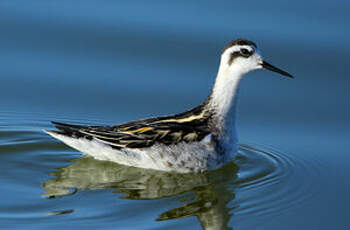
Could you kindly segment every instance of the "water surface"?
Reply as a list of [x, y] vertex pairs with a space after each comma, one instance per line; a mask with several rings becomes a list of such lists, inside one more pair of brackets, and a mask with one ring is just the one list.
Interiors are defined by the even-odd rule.
[[[44, 226], [48, 224], [77, 226], [87, 224], [91, 227], [100, 225], [112, 227], [116, 224], [127, 228], [138, 227], [142, 229], [146, 224], [155, 228], [172, 226], [176, 228], [193, 226], [197, 229], [200, 225], [205, 229], [231, 229], [234, 221], [252, 218], [269, 218], [287, 210], [295, 209], [311, 198], [318, 186], [315, 179], [319, 174], [316, 164], [307, 165], [304, 160], [290, 157], [285, 154], [265, 147], [242, 144], [236, 161], [219, 170], [197, 174], [182, 174], [163, 172], [124, 166], [109, 162], [99, 161], [89, 157], [81, 157], [81, 154], [52, 139], [40, 130], [48, 127], [48, 121], [37, 117], [50, 117], [49, 114], [37, 114], [36, 118], [29, 119], [34, 123], [19, 124], [16, 119], [1, 131], [1, 136], [5, 137], [1, 144], [2, 160], [6, 162], [6, 172], [2, 180], [4, 184], [11, 184], [2, 193], [8, 196], [0, 209], [3, 225], [32, 223], [34, 227], [39, 224]], [[24, 117], [24, 114], [3, 113], [1, 117], [14, 116]], [[298, 180], [305, 175], [314, 180]], [[61, 219], [65, 219], [64, 223], [56, 223]]]
[[[346, 229], [349, 225], [350, 159], [349, 124], [349, 73], [348, 69], [350, 5], [347, 1], [298, 1], [258, 2], [248, 1], [238, 4], [231, 1], [212, 2], [180, 1], [169, 3], [158, 1], [143, 3], [132, 1], [121, 3], [109, 1], [38, 1], [30, 2], [14, 0], [0, 2], [0, 142], [1, 182], [0, 228], [39, 229], [70, 227], [118, 229]], [[53, 139], [41, 131], [51, 127], [50, 121], [96, 125], [113, 124], [146, 117], [181, 112], [202, 102], [209, 93], [217, 70], [220, 52], [229, 39], [243, 37], [256, 41], [266, 60], [296, 76], [294, 80], [284, 79], [271, 72], [259, 71], [250, 74], [244, 79], [240, 92], [239, 117], [240, 151], [238, 159], [224, 168], [210, 173], [182, 175], [128, 167], [84, 157], [78, 152]]]

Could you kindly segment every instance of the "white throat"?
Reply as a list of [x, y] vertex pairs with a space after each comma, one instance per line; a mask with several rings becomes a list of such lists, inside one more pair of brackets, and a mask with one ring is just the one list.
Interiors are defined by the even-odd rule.
[[243, 75], [247, 72], [239, 68], [229, 68], [225, 61], [222, 61], [220, 65], [218, 73], [212, 92], [209, 104], [208, 104], [211, 110], [214, 111], [213, 120], [218, 128], [218, 137], [223, 143], [227, 143], [229, 145], [238, 141], [236, 127], [237, 111], [238, 95], [240, 82]]

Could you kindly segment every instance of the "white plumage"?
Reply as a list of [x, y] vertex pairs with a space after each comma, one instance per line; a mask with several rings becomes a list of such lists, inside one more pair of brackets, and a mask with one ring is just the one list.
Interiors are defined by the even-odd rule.
[[238, 140], [236, 126], [238, 95], [239, 87], [242, 77], [247, 73], [253, 70], [263, 68], [277, 72], [288, 77], [293, 77], [289, 74], [271, 65], [263, 60], [254, 43], [243, 39], [237, 39], [230, 42], [221, 55], [221, 60], [216, 80], [210, 96], [203, 104], [189, 111], [180, 114], [137, 121], [114, 126], [86, 126], [72, 125], [54, 122], [59, 131], [44, 131], [68, 145], [97, 159], [111, 161], [130, 166], [185, 173], [190, 172], [201, 172], [216, 169], [233, 160], [238, 150]]

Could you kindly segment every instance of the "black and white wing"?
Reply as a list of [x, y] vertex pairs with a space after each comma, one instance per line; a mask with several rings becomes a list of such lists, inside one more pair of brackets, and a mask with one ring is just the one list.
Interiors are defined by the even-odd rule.
[[208, 118], [204, 116], [204, 113], [190, 111], [183, 114], [167, 117], [153, 118], [125, 123], [114, 126], [88, 126], [74, 125], [57, 122], [53, 122], [57, 129], [56, 133], [75, 138], [82, 138], [98, 140], [115, 148], [143, 148], [151, 146], [158, 143], [168, 145], [176, 144], [180, 142], [193, 142], [202, 140], [205, 136], [209, 134], [209, 129], [207, 123]]

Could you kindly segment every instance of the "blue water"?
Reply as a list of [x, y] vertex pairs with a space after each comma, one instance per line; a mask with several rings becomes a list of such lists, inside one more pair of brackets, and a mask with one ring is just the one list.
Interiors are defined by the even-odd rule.
[[[332, 1], [247, 1], [243, 2], [225, 1], [122, 2], [110, 1], [30, 1], [5, 0], [0, 2], [0, 143], [1, 186], [0, 229], [84, 228], [131, 229], [347, 229], [349, 225], [350, 159], [349, 108], [350, 82], [348, 67], [350, 48], [350, 2], [342, 0]], [[285, 79], [271, 72], [259, 70], [249, 74], [244, 80], [240, 91], [239, 118], [240, 153], [237, 161], [218, 171], [199, 175], [178, 175], [131, 168], [87, 158], [81, 158], [81, 154], [46, 135], [40, 130], [51, 127], [50, 120], [93, 125], [113, 124], [146, 117], [182, 112], [202, 102], [209, 93], [217, 71], [220, 52], [227, 42], [236, 37], [247, 38], [256, 42], [267, 61], [295, 75], [295, 80]]]

